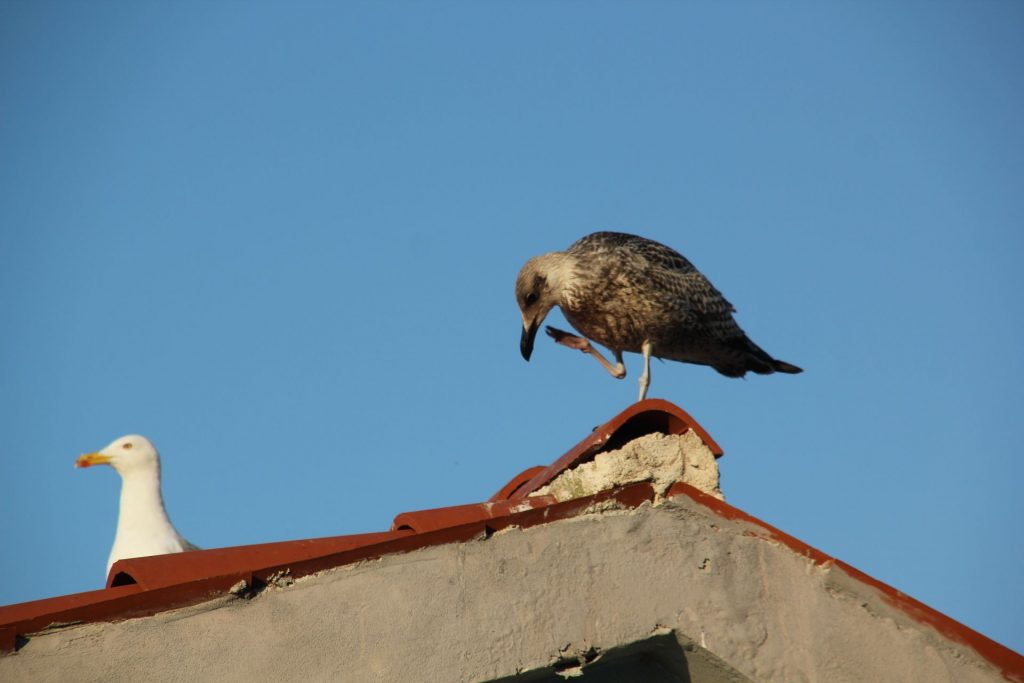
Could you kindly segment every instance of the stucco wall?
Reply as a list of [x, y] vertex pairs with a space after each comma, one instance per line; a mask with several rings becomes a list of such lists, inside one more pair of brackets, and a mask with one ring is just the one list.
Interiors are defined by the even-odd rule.
[[756, 681], [905, 681], [952, 682], [997, 681], [1003, 678], [977, 656], [887, 605], [876, 591], [836, 570], [817, 566], [787, 548], [751, 534], [748, 523], [724, 520], [683, 495], [655, 507], [599, 513], [521, 530], [508, 530], [474, 542], [436, 547], [335, 570], [267, 590], [250, 599], [233, 598], [149, 618], [65, 628], [32, 638], [17, 654], [0, 658], [0, 680], [13, 681], [225, 680], [468, 681], [496, 679], [526, 671], [528, 680], [549, 680], [554, 661], [568, 674], [576, 660], [587, 662], [582, 680], [605, 679], [631, 646], [651, 649], [667, 680], [710, 682], [750, 679]]

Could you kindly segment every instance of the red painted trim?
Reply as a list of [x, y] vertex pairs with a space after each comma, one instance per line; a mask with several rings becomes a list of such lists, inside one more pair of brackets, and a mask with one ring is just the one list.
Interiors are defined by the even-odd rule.
[[1012, 650], [994, 641], [913, 598], [851, 566], [756, 518], [687, 484], [677, 482], [668, 489], [665, 496], [685, 495], [708, 508], [725, 519], [750, 523], [764, 530], [766, 537], [789, 548], [799, 555], [806, 557], [818, 565], [832, 565], [859, 582], [875, 588], [889, 604], [916, 621], [930, 626], [946, 638], [968, 647], [999, 669], [1004, 677], [1011, 681], [1024, 682], [1024, 657]]

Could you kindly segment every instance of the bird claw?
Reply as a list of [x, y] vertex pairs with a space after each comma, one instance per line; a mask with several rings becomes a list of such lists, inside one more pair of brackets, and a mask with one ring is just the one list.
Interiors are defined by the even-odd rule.
[[550, 326], [546, 326], [545, 332], [558, 343], [572, 349], [587, 353], [591, 351], [591, 347], [589, 341], [584, 338]]

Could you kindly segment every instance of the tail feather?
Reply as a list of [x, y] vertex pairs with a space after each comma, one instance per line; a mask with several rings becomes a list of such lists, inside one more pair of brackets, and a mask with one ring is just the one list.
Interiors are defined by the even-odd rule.
[[771, 374], [775, 372], [780, 372], [790, 374], [802, 373], [802, 368], [774, 358], [758, 346], [748, 338], [744, 337], [742, 341], [746, 355], [746, 370], [759, 374]]
[[695, 360], [691, 358], [680, 359], [686, 362], [695, 362], [708, 364], [721, 374], [730, 377], [742, 377], [749, 372], [764, 375], [772, 374], [776, 372], [791, 374], [802, 373], [802, 368], [781, 360], [775, 359], [745, 336], [741, 336], [721, 343], [707, 359]]
[[799, 367], [781, 360], [772, 359], [772, 366], [775, 371], [790, 374], [797, 374], [803, 372], [803, 369]]

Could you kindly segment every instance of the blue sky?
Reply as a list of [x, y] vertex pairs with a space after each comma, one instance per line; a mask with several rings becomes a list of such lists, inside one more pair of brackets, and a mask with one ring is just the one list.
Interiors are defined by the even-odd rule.
[[1024, 649], [1024, 545], [1020, 534], [1024, 390], [1021, 353], [1024, 234], [1024, 8], [1018, 3], [585, 3], [7, 2], [0, 3], [0, 505], [6, 571], [0, 605], [100, 587], [114, 530], [119, 482], [113, 470], [73, 470], [74, 457], [130, 432], [149, 435], [163, 455], [165, 500], [176, 527], [195, 544], [211, 547], [382, 530], [399, 512], [483, 500], [527, 466], [549, 463], [635, 399], [640, 358], [627, 353], [628, 379], [615, 382], [591, 360], [540, 338], [530, 364], [521, 359], [513, 282], [522, 262], [600, 228], [636, 232], [671, 245], [689, 257], [739, 309], [738, 322], [769, 353], [806, 368], [805, 374], [730, 380], [702, 367], [655, 362], [651, 392], [688, 410], [724, 446], [723, 487], [729, 502], [1018, 650]]

